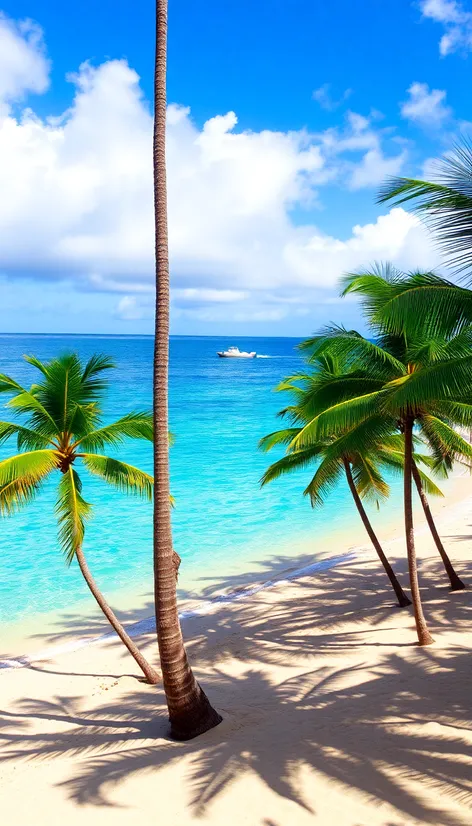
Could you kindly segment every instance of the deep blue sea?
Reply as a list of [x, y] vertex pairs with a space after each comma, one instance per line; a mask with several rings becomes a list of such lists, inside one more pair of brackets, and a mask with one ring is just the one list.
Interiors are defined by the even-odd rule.
[[[175, 443], [171, 450], [171, 484], [176, 503], [173, 518], [175, 548], [182, 558], [183, 582], [202, 587], [217, 572], [232, 571], [236, 563], [244, 570], [245, 560], [268, 559], [283, 548], [290, 549], [305, 538], [314, 555], [328, 532], [357, 524], [357, 514], [343, 484], [338, 487], [322, 510], [313, 511], [301, 492], [309, 477], [306, 471], [260, 489], [259, 480], [271, 458], [257, 451], [258, 438], [282, 426], [275, 413], [285, 404], [284, 395], [272, 392], [282, 378], [300, 369], [303, 363], [296, 349], [297, 340], [285, 338], [232, 339], [173, 336], [171, 340], [170, 377], [170, 420]], [[57, 543], [54, 509], [57, 481], [55, 477], [28, 508], [0, 522], [0, 619], [7, 623], [50, 611], [69, 608], [89, 595], [75, 564], [67, 568]], [[125, 496], [83, 472], [84, 496], [94, 507], [94, 517], [87, 527], [84, 548], [97, 582], [106, 593], [141, 586], [149, 592], [152, 586], [152, 538], [151, 505]], [[106, 422], [133, 410], [152, 406], [152, 338], [108, 336], [4, 336], [0, 337], [0, 369], [25, 385], [35, 380], [36, 370], [23, 361], [22, 354], [33, 354], [45, 361], [64, 351], [77, 351], [84, 359], [98, 351], [112, 356], [116, 362], [103, 410]], [[151, 445], [130, 441], [120, 453], [120, 457], [152, 473]], [[263, 357], [252, 360], [219, 360], [216, 351], [233, 344], [243, 349], [255, 349]], [[0, 447], [0, 459], [12, 452], [14, 443]], [[10, 419], [9, 411], [3, 407], [0, 419]]]

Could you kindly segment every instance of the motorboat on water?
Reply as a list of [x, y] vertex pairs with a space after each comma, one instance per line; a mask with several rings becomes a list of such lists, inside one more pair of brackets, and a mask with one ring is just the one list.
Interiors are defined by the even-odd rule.
[[221, 358], [255, 358], [257, 354], [255, 351], [251, 352], [240, 351], [238, 347], [232, 346], [225, 351], [220, 351], [216, 354]]

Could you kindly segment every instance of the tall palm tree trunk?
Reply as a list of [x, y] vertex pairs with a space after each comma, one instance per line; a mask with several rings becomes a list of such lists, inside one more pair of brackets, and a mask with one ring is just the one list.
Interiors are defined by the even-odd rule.
[[429, 645], [434, 641], [427, 627], [423, 611], [419, 586], [415, 546], [412, 501], [412, 476], [413, 454], [413, 416], [407, 416], [404, 422], [405, 455], [404, 462], [404, 507], [405, 529], [410, 585], [419, 645], [424, 646]]
[[167, 48], [167, 0], [156, 0], [156, 48], [154, 90], [155, 98], [154, 141], [153, 145], [156, 277], [156, 306], [154, 368], [154, 573], [156, 624], [163, 682], [167, 703], [172, 736], [176, 739], [185, 740], [195, 737], [219, 723], [222, 718], [212, 707], [195, 678], [188, 662], [181, 631], [177, 608], [176, 583], [172, 544], [168, 446], [168, 383], [170, 287], [169, 274], [166, 175], [166, 74]]
[[393, 588], [400, 607], [405, 607], [412, 604], [403, 590], [387, 558], [373, 529], [356, 488], [349, 461], [345, 458], [343, 460], [347, 479], [349, 487], [358, 511], [364, 526], [381, 562]]
[[449, 578], [452, 591], [463, 590], [465, 585], [459, 577], [454, 568], [449, 558], [436, 528], [434, 520], [423, 487], [420, 474], [414, 460], [412, 466], [412, 472], [413, 476], [427, 522], [438, 551], [440, 555], [446, 571]]
[[149, 664], [127, 633], [106, 601], [103, 595], [97, 587], [89, 569], [85, 557], [81, 548], [76, 549], [76, 555], [79, 566], [85, 580], [90, 590], [102, 611], [110, 623], [116, 633], [122, 641], [141, 669], [150, 684], [157, 684], [160, 678], [158, 672]]

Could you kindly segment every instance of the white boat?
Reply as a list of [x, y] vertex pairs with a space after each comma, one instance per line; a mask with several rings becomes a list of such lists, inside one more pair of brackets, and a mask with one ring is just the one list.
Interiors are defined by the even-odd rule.
[[222, 358], [256, 358], [256, 351], [250, 352], [240, 351], [238, 347], [232, 346], [225, 351], [220, 351], [216, 354]]

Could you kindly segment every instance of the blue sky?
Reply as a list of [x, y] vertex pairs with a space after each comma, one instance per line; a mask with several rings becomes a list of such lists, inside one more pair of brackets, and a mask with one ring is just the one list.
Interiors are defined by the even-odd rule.
[[[169, 211], [173, 284], [172, 325], [174, 333], [246, 335], [304, 335], [331, 320], [360, 324], [356, 303], [338, 300], [336, 283], [343, 271], [388, 258], [405, 267], [441, 265], [428, 234], [403, 210], [375, 207], [375, 193], [386, 174], [431, 174], [431, 159], [446, 151], [459, 131], [469, 131], [470, 52], [472, 48], [472, 5], [451, 0], [365, 0], [360, 5], [344, 0], [323, 3], [312, 0], [205, 1], [169, 0]], [[0, 3], [0, 331], [148, 333], [152, 328], [152, 203], [150, 153], [154, 22], [152, 1], [86, 0], [67, 9], [56, 1]]]

